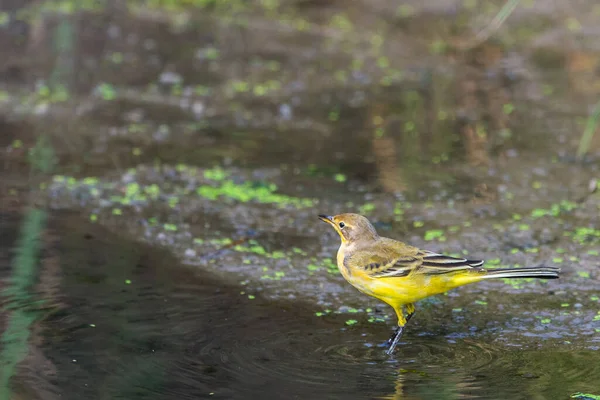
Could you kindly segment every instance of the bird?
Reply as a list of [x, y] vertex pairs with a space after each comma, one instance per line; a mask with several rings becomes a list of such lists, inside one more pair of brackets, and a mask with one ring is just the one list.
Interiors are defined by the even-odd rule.
[[318, 214], [319, 219], [333, 227], [340, 237], [341, 243], [337, 253], [337, 265], [343, 277], [353, 286], [361, 292], [383, 301], [393, 308], [398, 318], [397, 327], [388, 341], [387, 355], [393, 355], [407, 323], [415, 314], [415, 301], [465, 285], [495, 278], [524, 278], [557, 279], [561, 269], [547, 266], [515, 268], [487, 269], [482, 267], [485, 261], [450, 256], [427, 250], [423, 250], [396, 240], [380, 236], [366, 217], [351, 212], [333, 216]]

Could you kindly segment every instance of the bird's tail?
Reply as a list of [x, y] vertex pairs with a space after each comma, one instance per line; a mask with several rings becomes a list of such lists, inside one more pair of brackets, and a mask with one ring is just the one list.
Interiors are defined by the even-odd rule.
[[553, 267], [525, 267], [523, 268], [501, 269], [492, 269], [486, 270], [486, 274], [482, 279], [503, 278], [527, 278], [550, 279], [555, 279], [559, 278], [560, 269]]

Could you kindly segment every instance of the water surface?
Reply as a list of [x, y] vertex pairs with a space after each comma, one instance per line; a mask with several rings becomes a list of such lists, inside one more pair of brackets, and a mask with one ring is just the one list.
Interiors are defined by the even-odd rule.
[[[352, 2], [298, 2], [294, 5], [272, 2], [160, 2], [63, 2], [6, 4], [0, 18], [0, 76], [0, 223], [0, 267], [2, 295], [1, 396], [22, 399], [343, 398], [444, 399], [456, 398], [565, 399], [575, 392], [599, 393], [599, 195], [592, 190], [599, 175], [597, 134], [583, 160], [574, 157], [586, 119], [598, 93], [597, 5], [522, 2], [490, 39], [478, 43], [475, 34], [501, 10], [496, 2]], [[352, 211], [367, 215], [381, 233], [435, 251], [486, 259], [491, 267], [549, 264], [563, 268], [561, 280], [548, 282], [512, 281], [483, 283], [420, 302], [395, 358], [386, 357], [382, 345], [395, 324], [390, 308], [362, 295], [345, 283], [333, 263], [339, 239], [315, 215]]]

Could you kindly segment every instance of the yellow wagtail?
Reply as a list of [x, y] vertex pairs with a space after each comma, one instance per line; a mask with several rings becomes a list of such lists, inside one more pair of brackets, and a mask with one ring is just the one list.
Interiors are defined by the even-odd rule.
[[[333, 226], [342, 240], [337, 255], [337, 265], [343, 277], [359, 291], [383, 301], [393, 307], [398, 317], [398, 326], [389, 341], [388, 354], [392, 354], [401, 337], [405, 325], [415, 313], [414, 302], [433, 295], [442, 293], [454, 288], [486, 279], [497, 278], [530, 278], [551, 279], [558, 278], [560, 269], [549, 267], [535, 267], [504, 269], [481, 269], [484, 261], [452, 257], [417, 248], [395, 240], [379, 236], [367, 218], [357, 214], [346, 213], [334, 216], [318, 215], [321, 220]], [[403, 305], [406, 309], [406, 318], [403, 312]]]

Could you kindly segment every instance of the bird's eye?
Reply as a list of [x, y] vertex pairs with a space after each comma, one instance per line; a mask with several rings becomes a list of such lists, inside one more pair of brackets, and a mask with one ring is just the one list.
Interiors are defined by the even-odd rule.
[[345, 223], [344, 222], [340, 222], [339, 225], [340, 228], [344, 228], [345, 227]]

